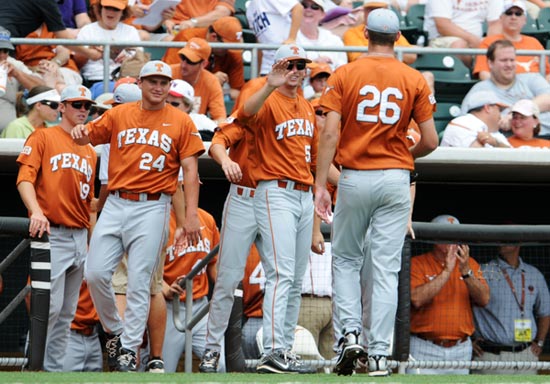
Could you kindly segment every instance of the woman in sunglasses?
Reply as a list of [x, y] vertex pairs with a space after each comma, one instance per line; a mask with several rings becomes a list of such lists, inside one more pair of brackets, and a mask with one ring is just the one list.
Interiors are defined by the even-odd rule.
[[2, 131], [1, 138], [21, 138], [26, 139], [35, 129], [46, 128], [47, 122], [54, 123], [58, 118], [58, 110], [60, 102], [60, 96], [56, 89], [46, 86], [41, 85], [32, 88], [25, 102], [28, 107], [28, 112], [22, 116], [10, 122], [6, 128]]

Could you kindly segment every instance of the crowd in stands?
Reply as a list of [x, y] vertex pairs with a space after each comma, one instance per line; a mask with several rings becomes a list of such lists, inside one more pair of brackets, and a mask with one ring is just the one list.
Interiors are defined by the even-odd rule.
[[[7, 74], [7, 83], [0, 97], [0, 137], [26, 139], [34, 132], [61, 123], [66, 100], [92, 120], [118, 105], [142, 99], [136, 76], [150, 58], [150, 51], [138, 45], [110, 47], [109, 57], [104, 56], [104, 46], [12, 44], [11, 38], [98, 40], [107, 42], [172, 41], [185, 43], [184, 47], [163, 49], [162, 61], [170, 66], [172, 79], [167, 103], [189, 115], [204, 141], [211, 141], [217, 127], [228, 120], [237, 105], [261, 88], [275, 61], [275, 49], [260, 52], [258, 79], [248, 79], [242, 50], [212, 48], [211, 43], [243, 43], [245, 33], [253, 34], [255, 42], [281, 45], [295, 42], [306, 49], [308, 74], [300, 91], [314, 107], [318, 126], [323, 124], [327, 114], [318, 104], [329, 78], [342, 66], [360, 59], [366, 51], [325, 51], [326, 47], [369, 47], [364, 31], [369, 14], [378, 8], [391, 8], [404, 20], [413, 7], [424, 6], [424, 41], [409, 41], [403, 33], [396, 42], [396, 47], [416, 47], [419, 53], [403, 53], [402, 62], [414, 66], [424, 46], [449, 49], [486, 48], [486, 55], [452, 54], [466, 65], [476, 82], [467, 93], [454, 100], [461, 108], [461, 115], [451, 119], [440, 133], [440, 146], [483, 148], [550, 148], [550, 80], [550, 62], [535, 55], [516, 55], [516, 50], [545, 50], [539, 39], [522, 33], [528, 17], [536, 19], [540, 9], [550, 5], [542, 0], [365, 0], [361, 3], [342, 0], [249, 0], [239, 8], [234, 0], [185, 0], [158, 11], [156, 21], [140, 24], [154, 9], [152, 0], [64, 0], [3, 0], [0, 5], [0, 65]], [[550, 301], [548, 289], [533, 266], [526, 270], [536, 278], [540, 299], [531, 307], [530, 339], [506, 339], [491, 341], [486, 318], [502, 309], [493, 307], [493, 287], [483, 268], [469, 256], [468, 246], [436, 245], [431, 253], [413, 259], [411, 353], [418, 360], [436, 360], [458, 346], [447, 359], [470, 360], [473, 355], [496, 352], [522, 352], [529, 348], [533, 360], [539, 357], [550, 323]], [[212, 215], [199, 209], [200, 224], [207, 229], [197, 247], [189, 246], [175, 258], [171, 248], [165, 249], [166, 260], [158, 271], [157, 298], [168, 303], [163, 317], [149, 320], [162, 329], [161, 336], [148, 332], [148, 349], [143, 350], [141, 369], [153, 372], [175, 372], [185, 344], [185, 335], [173, 327], [171, 299], [175, 296], [185, 301], [185, 295], [178, 283], [221, 239]], [[303, 299], [299, 322], [313, 333], [323, 358], [332, 359], [336, 354], [342, 330], [332, 324], [330, 267], [319, 270], [321, 262], [311, 262], [326, 250], [325, 264], [330, 264], [330, 247], [320, 242], [320, 230], [315, 238], [319, 249], [313, 249], [302, 291]], [[51, 370], [103, 370], [97, 327], [100, 321], [91, 308], [90, 294], [84, 283], [68, 343], [69, 358], [61, 368], [51, 365]], [[244, 315], [242, 352], [247, 359], [261, 358], [256, 336], [261, 327], [264, 275], [256, 248], [252, 247], [244, 274]], [[435, 312], [438, 317], [443, 306], [434, 309], [431, 302], [442, 303], [458, 292], [452, 314], [466, 318], [467, 323], [450, 333], [430, 328]], [[209, 285], [217, 276], [215, 257], [195, 279], [194, 314], [208, 304]], [[205, 317], [192, 332], [193, 351], [199, 356], [209, 353], [206, 344], [207, 325]], [[503, 249], [502, 260], [523, 266], [516, 250]], [[437, 100], [437, 77], [428, 71], [423, 73]], [[477, 330], [483, 337], [473, 346], [474, 318], [482, 324]], [[225, 371], [223, 354], [216, 357], [216, 371]], [[85, 342], [94, 346], [88, 358], [79, 349]], [[104, 93], [104, 68], [111, 74], [108, 92]], [[436, 222], [458, 223], [455, 217], [437, 217]], [[322, 324], [307, 324], [314, 316], [322, 317]], [[175, 233], [176, 213], [172, 212], [171, 235]], [[108, 159], [100, 160], [106, 176]], [[442, 276], [426, 282], [427, 275]], [[85, 89], [81, 99], [75, 89]], [[409, 127], [418, 134], [414, 120]], [[101, 192], [96, 211], [102, 207]], [[124, 297], [125, 288], [116, 294]]]

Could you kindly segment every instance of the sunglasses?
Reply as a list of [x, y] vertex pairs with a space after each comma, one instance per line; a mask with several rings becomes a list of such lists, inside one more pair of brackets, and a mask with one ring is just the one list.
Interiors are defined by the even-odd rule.
[[8, 54], [9, 52], [10, 51], [6, 48], [0, 48], [0, 53], [3, 53]]
[[521, 11], [513, 11], [509, 10], [505, 12], [505, 15], [509, 16], [516, 15], [514, 16], [519, 17], [523, 16], [523, 12]]
[[51, 108], [51, 109], [56, 110], [59, 108], [60, 103], [55, 101], [45, 100], [41, 100], [39, 104], [46, 105]]
[[289, 61], [287, 66], [287, 70], [292, 70], [295, 66], [297, 70], [304, 70], [306, 67], [306, 62], [302, 60], [297, 60], [299, 61]]
[[73, 101], [75, 102], [71, 102], [67, 103], [69, 104], [75, 109], [80, 110], [83, 106], [85, 110], [88, 111], [90, 110], [93, 104], [89, 101]]
[[302, 5], [304, 9], [309, 9], [307, 8], [314, 10], [321, 10], [322, 8], [318, 5], [314, 3], [309, 4], [302, 3]]
[[187, 64], [191, 65], [195, 65], [199, 64], [202, 60], [200, 60], [196, 62], [194, 62], [188, 59], [186, 56], [180, 55], [180, 57], [181, 61], [185, 61]]

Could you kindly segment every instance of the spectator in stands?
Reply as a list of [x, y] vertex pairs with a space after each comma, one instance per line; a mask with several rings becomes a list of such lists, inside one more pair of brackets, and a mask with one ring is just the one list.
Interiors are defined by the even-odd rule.
[[63, 22], [68, 31], [72, 34], [72, 38], [76, 38], [79, 31], [83, 26], [91, 23], [92, 22], [88, 14], [88, 6], [86, 0], [65, 0], [57, 3], [62, 15]]
[[539, 119], [540, 113], [537, 105], [532, 100], [524, 99], [515, 103], [511, 109], [512, 117], [511, 124], [513, 136], [508, 137], [509, 144], [516, 148], [550, 148], [550, 140], [535, 137], [540, 131], [540, 124]]
[[61, 99], [59, 93], [53, 88], [46, 86], [36, 86], [30, 90], [25, 102], [28, 107], [28, 112], [24, 115], [10, 122], [6, 128], [1, 133], [1, 138], [21, 138], [25, 139], [36, 129], [46, 128], [46, 122], [54, 123], [58, 118], [58, 112]]
[[165, 26], [169, 33], [176, 34], [190, 28], [206, 28], [211, 25], [217, 20], [222, 17], [232, 15], [235, 11], [234, 5], [236, 0], [182, 0], [176, 8], [176, 12], [172, 19], [165, 22]]
[[[56, 38], [65, 39], [73, 39], [72, 32], [67, 29], [63, 22], [61, 13], [59, 9], [57, 0], [43, 0], [39, 1], [33, 0], [2, 0], [0, 3], [0, 25], [8, 30], [13, 37], [25, 37], [37, 29], [44, 23], [49, 31], [53, 32]], [[72, 46], [72, 49], [96, 60], [101, 58], [101, 50], [90, 47]]]
[[309, 73], [309, 84], [304, 87], [304, 97], [311, 101], [320, 98], [321, 94], [324, 89], [326, 85], [327, 80], [330, 76], [332, 74], [332, 70], [329, 64], [321, 63], [308, 63]]
[[[490, 299], [488, 305], [484, 307], [474, 307], [474, 314], [476, 327], [474, 347], [474, 361], [533, 362], [538, 361], [543, 349], [550, 325], [550, 296], [544, 275], [535, 267], [524, 262], [520, 256], [520, 245], [505, 245], [500, 247], [498, 257], [486, 264], [482, 264], [481, 269], [490, 289]], [[481, 374], [537, 374], [537, 369], [486, 369], [473, 372]]]
[[257, 341], [257, 332], [262, 328], [263, 316], [263, 304], [265, 284], [266, 279], [258, 251], [253, 243], [248, 257], [244, 273], [243, 282], [243, 314], [242, 339], [242, 345], [243, 353], [246, 359], [259, 359], [261, 354]]
[[[187, 292], [179, 284], [186, 274], [199, 262], [219, 243], [220, 235], [214, 219], [207, 211], [200, 209], [198, 211], [201, 228], [201, 239], [196, 245], [192, 245], [175, 254], [173, 247], [173, 237], [176, 230], [176, 217], [173, 209], [170, 218], [170, 235], [166, 252], [166, 260], [164, 266], [164, 273], [163, 292], [167, 306], [166, 333], [162, 352], [166, 362], [165, 368], [167, 372], [175, 372], [180, 358], [184, 350], [186, 342], [192, 342], [194, 355], [200, 356], [204, 354], [206, 342], [207, 317], [203, 317], [193, 328], [192, 339], [187, 338], [185, 333], [178, 331], [174, 326], [172, 300], [176, 294], [180, 299], [180, 321], [184, 322], [186, 318], [185, 301]], [[208, 304], [209, 281], [215, 281], [217, 256], [214, 256], [203, 271], [195, 276], [193, 280], [193, 312], [194, 316]], [[217, 369], [223, 372], [225, 364], [220, 364]], [[220, 362], [224, 362], [223, 353]]]
[[[368, 40], [364, 32], [366, 28], [368, 16], [372, 10], [380, 8], [388, 8], [390, 4], [389, 0], [364, 0], [363, 8], [365, 25], [361, 24], [346, 31], [343, 37], [344, 44], [347, 46], [361, 46], [368, 47]], [[407, 47], [413, 47], [402, 34], [401, 34], [395, 44], [396, 46]], [[407, 64], [411, 64], [416, 60], [417, 55], [413, 53], [407, 53], [403, 55], [403, 61]], [[364, 53], [359, 52], [347, 52], [349, 62], [356, 60]]]
[[[140, 40], [139, 34], [136, 28], [121, 22], [129, 16], [128, 0], [102, 0], [93, 6], [99, 16], [97, 21], [83, 27], [78, 34], [77, 40], [129, 41], [136, 41]], [[85, 63], [81, 68], [81, 72], [86, 84], [90, 85], [96, 82], [103, 81], [104, 62], [102, 57], [97, 59], [87, 55], [81, 58]], [[109, 65], [109, 72], [112, 73], [115, 69], [119, 68], [123, 61], [132, 57], [132, 52], [129, 48], [119, 47], [111, 47]], [[100, 46], [98, 49], [103, 50]]]
[[498, 97], [493, 91], [481, 91], [477, 93], [475, 98], [470, 98], [466, 107], [468, 113], [451, 120], [445, 129], [440, 146], [451, 147], [491, 148], [492, 147], [511, 148], [510, 144], [504, 135], [498, 131], [501, 117], [501, 112], [505, 109], [509, 108], [509, 105], [498, 102]]
[[34, 73], [23, 63], [10, 56], [9, 53], [15, 50], [14, 46], [10, 41], [10, 32], [6, 29], [0, 26], [0, 66], [7, 67], [7, 81], [5, 94], [0, 97], [0, 132], [2, 132], [9, 123], [17, 118], [16, 107], [17, 97], [17, 93], [25, 88], [29, 90], [38, 85], [47, 85], [55, 87], [55, 81], [46, 82], [39, 73]]
[[[21, 44], [16, 47], [16, 58], [32, 68], [34, 67], [38, 68], [49, 64], [43, 61], [48, 61], [55, 65], [52, 70], [55, 70], [57, 75], [56, 82], [62, 84], [56, 84], [56, 87], [60, 93], [66, 85], [78, 85], [82, 84], [82, 78], [76, 63], [71, 57], [71, 52], [67, 47], [59, 45], [49, 45], [45, 44], [37, 45], [29, 45]], [[49, 31], [46, 25], [42, 24], [38, 29], [30, 33], [27, 38], [55, 39], [54, 33]]]
[[[479, 48], [487, 49], [491, 43], [497, 40], [504, 39], [511, 41], [514, 46], [517, 50], [544, 50], [543, 46], [536, 38], [521, 34], [521, 31], [525, 24], [527, 19], [526, 14], [526, 4], [524, 0], [505, 0], [505, 4], [503, 12], [500, 17], [502, 28], [502, 33], [488, 36], [481, 41]], [[525, 56], [521, 55], [516, 57], [516, 74], [530, 72], [540, 73], [540, 60], [539, 56]], [[482, 80], [487, 80], [490, 76], [486, 55], [478, 55], [476, 58], [473, 74], [478, 76]], [[550, 62], [546, 56], [546, 78], [550, 80]]]
[[[486, 54], [490, 70], [490, 78], [477, 83], [472, 87], [463, 100], [462, 107], [462, 113], [465, 114], [472, 98], [476, 99], [478, 91], [492, 91], [498, 96], [494, 101], [509, 105], [512, 105], [520, 99], [531, 99], [536, 103], [541, 112], [540, 116], [541, 130], [540, 134], [545, 135], [550, 134], [550, 89], [550, 84], [538, 73], [530, 73], [516, 74], [516, 58], [515, 49], [512, 43], [507, 40], [497, 40], [490, 45]], [[500, 124], [500, 129], [506, 131], [510, 129], [510, 119], [509, 110], [504, 110]]]
[[[246, 13], [249, 25], [253, 30], [259, 44], [288, 44], [296, 42], [298, 32], [302, 21], [304, 8], [298, 0], [280, 0], [276, 1], [266, 0], [251, 0], [247, 8]], [[263, 50], [261, 58], [260, 75], [267, 75], [271, 70], [272, 65], [274, 64], [275, 50]]]
[[347, 57], [345, 52], [316, 51], [314, 47], [326, 47], [330, 46], [343, 47], [344, 44], [341, 38], [319, 25], [325, 14], [325, 3], [331, 0], [305, 0], [301, 2], [304, 8], [302, 21], [296, 38], [296, 42], [306, 49], [307, 57], [315, 63], [322, 63], [329, 64], [333, 70], [342, 65], [348, 62]]
[[176, 79], [172, 81], [167, 101], [171, 105], [189, 114], [200, 134], [203, 141], [211, 141], [214, 132], [218, 125], [204, 114], [199, 114], [192, 111], [194, 100], [195, 100], [193, 87], [185, 81]]
[[[411, 323], [410, 354], [413, 359], [419, 361], [438, 361], [442, 360], [461, 361], [470, 361], [472, 356], [472, 344], [470, 337], [474, 332], [472, 305], [485, 307], [489, 300], [489, 290], [478, 263], [471, 257], [468, 244], [434, 244], [433, 251], [411, 258]], [[468, 374], [469, 369], [408, 369], [406, 373], [427, 374]], [[431, 222], [446, 225], [454, 225], [459, 224], [458, 218], [448, 215], [439, 215]]]
[[205, 69], [208, 64], [211, 52], [211, 47], [205, 39], [199, 38], [192, 38], [187, 42], [186, 46], [179, 51], [180, 63], [171, 65], [174, 80], [175, 79], [184, 80], [194, 88], [195, 97], [194, 104], [192, 111], [201, 114], [209, 114], [211, 119], [218, 123], [224, 120], [227, 114], [225, 107], [222, 87], [216, 76]]
[[[454, 1], [456, 0], [428, 0], [426, 4], [425, 11], [424, 30], [428, 31], [429, 46], [435, 48], [479, 48], [483, 34], [483, 24], [486, 20], [488, 25], [487, 34], [489, 36], [500, 32], [500, 16], [502, 12], [502, 0], [490, 0], [486, 1], [470, 0]], [[463, 62], [469, 67], [473, 64], [471, 55], [458, 55]]]
[[527, 0], [526, 6], [527, 10], [528, 15], [529, 14], [532, 19], [536, 19], [539, 17], [540, 11], [543, 7], [544, 8], [550, 7], [550, 3], [546, 0]]
[[83, 281], [80, 289], [80, 293], [74, 319], [71, 324], [69, 338], [65, 355], [63, 372], [103, 372], [103, 356], [98, 331], [100, 324], [99, 319], [91, 298], [86, 281]]
[[344, 34], [348, 29], [358, 25], [363, 24], [363, 11], [362, 7], [353, 7], [354, 2], [348, 0], [342, 1], [327, 0], [327, 6], [325, 10], [325, 15], [321, 22], [322, 26], [336, 35], [342, 38]]
[[[231, 50], [220, 48], [213, 48], [209, 59], [209, 63], [206, 68], [216, 76], [222, 86], [227, 82], [229, 86], [229, 94], [232, 100], [236, 99], [244, 83], [244, 68], [242, 54], [242, 50]], [[174, 38], [174, 41], [188, 41], [194, 37], [202, 38], [211, 43], [242, 43], [242, 26], [240, 22], [237, 18], [230, 16], [226, 16], [217, 20], [205, 30], [194, 28], [183, 31]], [[180, 62], [178, 52], [179, 48], [168, 48], [162, 60], [169, 64], [176, 64]]]

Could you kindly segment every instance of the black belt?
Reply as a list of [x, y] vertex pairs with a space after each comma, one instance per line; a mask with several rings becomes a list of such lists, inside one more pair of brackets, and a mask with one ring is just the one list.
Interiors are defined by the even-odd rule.
[[531, 343], [523, 343], [511, 346], [501, 345], [490, 343], [483, 341], [479, 341], [478, 345], [483, 351], [488, 352], [494, 354], [499, 354], [502, 352], [514, 352], [516, 353], [521, 352], [530, 347]]
[[51, 222], [50, 223], [50, 228], [55, 228], [60, 229], [58, 228], [67, 229], [83, 229], [83, 227], [79, 227], [67, 226]]

